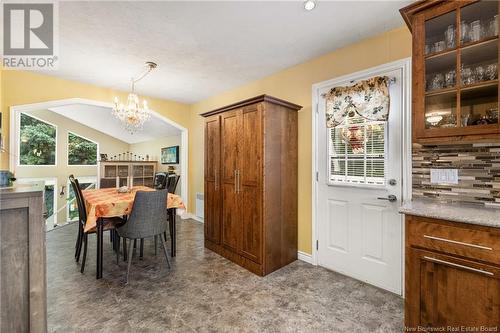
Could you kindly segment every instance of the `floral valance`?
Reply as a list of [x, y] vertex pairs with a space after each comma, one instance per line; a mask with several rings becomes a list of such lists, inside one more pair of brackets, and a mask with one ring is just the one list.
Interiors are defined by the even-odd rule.
[[357, 114], [366, 119], [376, 121], [385, 121], [388, 119], [390, 103], [389, 88], [388, 88], [390, 79], [386, 76], [379, 76], [361, 81], [352, 86], [336, 87], [331, 89], [329, 92], [322, 95], [326, 100], [326, 123], [327, 127], [335, 127], [343, 123], [347, 117], [352, 117]]

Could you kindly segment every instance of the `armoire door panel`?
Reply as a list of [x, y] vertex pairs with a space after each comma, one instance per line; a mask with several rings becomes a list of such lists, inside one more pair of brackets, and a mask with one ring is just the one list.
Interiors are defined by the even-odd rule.
[[242, 127], [240, 132], [241, 144], [239, 155], [240, 184], [244, 186], [249, 185], [256, 185], [260, 184], [262, 169], [262, 135], [261, 131], [262, 123], [262, 113], [260, 105], [252, 105], [254, 106], [244, 108], [242, 114]]
[[262, 113], [260, 103], [243, 108], [241, 118], [241, 122], [239, 159], [238, 194], [240, 200], [242, 229], [241, 234], [241, 254], [254, 262], [261, 263], [262, 233], [261, 203], [262, 199], [260, 188], [262, 169]]
[[205, 200], [204, 211], [205, 215], [204, 219], [205, 225], [205, 238], [215, 243], [216, 244], [220, 244], [221, 232], [220, 214], [221, 200], [220, 202], [221, 193], [220, 188], [215, 186], [215, 182], [205, 181]]
[[216, 244], [220, 244], [221, 232], [220, 212], [221, 208], [220, 167], [220, 116], [216, 115], [207, 119], [205, 123], [205, 181], [204, 188], [205, 198], [204, 202], [205, 224], [205, 238]]
[[220, 116], [214, 116], [206, 120], [205, 125], [205, 166], [204, 170], [205, 174], [205, 180], [211, 181], [215, 182], [220, 166]]
[[235, 172], [238, 167], [238, 155], [240, 131], [240, 117], [239, 119], [240, 109], [223, 114], [221, 117], [221, 161], [222, 181], [225, 183], [235, 183]]
[[228, 184], [224, 183], [222, 186], [222, 245], [238, 253], [239, 246], [239, 242], [241, 231], [241, 221], [239, 215], [239, 205], [236, 190], [234, 184]]
[[262, 240], [262, 216], [260, 200], [260, 188], [257, 186], [242, 186], [238, 195], [240, 196], [242, 210], [241, 217], [242, 226], [241, 237], [241, 254], [251, 260], [257, 263], [261, 263]]
[[238, 197], [236, 191], [237, 181], [238, 156], [240, 129], [240, 124], [241, 110], [235, 110], [221, 114], [221, 151], [222, 195], [222, 244], [233, 251], [237, 252], [239, 248], [239, 242], [241, 230], [241, 225], [239, 215], [239, 206]]

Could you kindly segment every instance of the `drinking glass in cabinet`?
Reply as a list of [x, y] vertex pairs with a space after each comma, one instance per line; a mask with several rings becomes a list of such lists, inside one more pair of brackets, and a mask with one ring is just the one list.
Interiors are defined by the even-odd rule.
[[460, 24], [460, 41], [462, 44], [468, 41], [469, 37], [469, 26], [463, 19]]
[[498, 63], [488, 64], [487, 66], [485, 74], [488, 80], [494, 80], [498, 78]]
[[498, 123], [498, 84], [486, 85], [488, 86], [470, 88], [462, 91], [460, 96], [461, 102], [461, 126], [473, 126], [494, 124]]
[[479, 1], [466, 6], [461, 9], [460, 36], [460, 43], [472, 43], [487, 39], [498, 35], [498, 1]]
[[440, 128], [457, 127], [456, 102], [457, 96], [456, 92], [451, 92], [442, 94], [442, 93], [436, 95], [426, 96], [425, 103], [425, 126], [427, 129], [436, 128]]
[[425, 65], [426, 91], [429, 92], [435, 90], [454, 87], [456, 84], [456, 51], [450, 53], [439, 55], [435, 57], [426, 58]]
[[452, 49], [456, 47], [456, 28], [455, 24], [456, 16], [456, 12], [452, 12], [430, 19], [425, 22], [425, 54], [439, 53], [448, 49]]
[[480, 40], [481, 39], [481, 35], [482, 27], [480, 20], [475, 20], [477, 21], [473, 21], [470, 25], [470, 30], [469, 39], [471, 42], [475, 42]]
[[455, 27], [454, 25], [450, 25], [447, 28], [446, 32], [445, 30], [445, 37], [446, 47], [450, 49], [455, 47]]

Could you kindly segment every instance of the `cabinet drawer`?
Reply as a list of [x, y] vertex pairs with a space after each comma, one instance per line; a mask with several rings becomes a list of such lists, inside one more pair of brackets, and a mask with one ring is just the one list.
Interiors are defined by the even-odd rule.
[[474, 259], [485, 261], [496, 264], [500, 264], [500, 232], [495, 228], [490, 228], [475, 226], [470, 226], [459, 223], [454, 223], [450, 222], [412, 216], [407, 216], [406, 221], [406, 241], [407, 245], [430, 249]]

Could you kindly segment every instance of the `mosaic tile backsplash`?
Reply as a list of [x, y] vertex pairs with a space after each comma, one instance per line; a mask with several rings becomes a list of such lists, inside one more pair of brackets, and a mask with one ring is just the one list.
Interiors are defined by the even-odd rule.
[[[427, 197], [449, 202], [464, 202], [500, 208], [500, 142], [498, 143], [459, 144], [453, 145], [427, 146], [413, 145], [413, 198]], [[459, 184], [430, 184], [430, 168], [458, 169]]]

